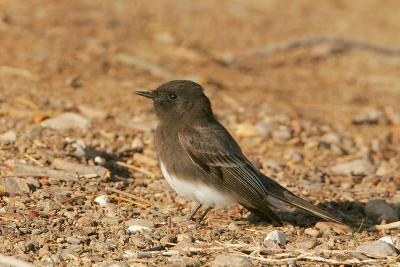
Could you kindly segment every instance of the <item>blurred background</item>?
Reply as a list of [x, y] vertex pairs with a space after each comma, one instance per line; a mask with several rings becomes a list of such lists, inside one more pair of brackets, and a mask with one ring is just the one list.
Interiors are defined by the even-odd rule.
[[[26, 216], [32, 211], [48, 214], [48, 205], [41, 202], [73, 197], [77, 194], [100, 194], [107, 185], [147, 199], [160, 211], [176, 216], [188, 213], [191, 206], [175, 195], [161, 178], [152, 142], [156, 119], [150, 102], [134, 94], [134, 90], [148, 90], [172, 79], [190, 79], [203, 85], [217, 116], [240, 143], [245, 153], [263, 171], [293, 191], [349, 220], [354, 225], [368, 225], [399, 220], [400, 156], [400, 2], [396, 0], [333, 0], [329, 1], [251, 0], [193, 1], [71, 0], [0, 0], [0, 166], [0, 172], [5, 173], [5, 162], [18, 159], [40, 168], [54, 168], [55, 159], [65, 159], [89, 166], [99, 165], [111, 170], [112, 179], [105, 181], [83, 179], [71, 184], [39, 179], [27, 188], [25, 179], [0, 183], [6, 192], [23, 195], [19, 204], [2, 203], [7, 213], [31, 227]], [[127, 232], [120, 223], [134, 216], [160, 221], [159, 214], [132, 205], [122, 210], [117, 207], [115, 228], [108, 238], [115, 238], [115, 229]], [[86, 208], [82, 204], [53, 208], [54, 214], [75, 218], [102, 220], [101, 209]], [[350, 240], [326, 243], [332, 235], [326, 234], [324, 249], [352, 249], [358, 245]], [[47, 237], [52, 242], [77, 231], [72, 222], [51, 230], [61, 232]], [[37, 259], [37, 254], [19, 249], [8, 243], [2, 249], [4, 254], [22, 253], [28, 262]], [[283, 217], [293, 223], [310, 225], [313, 219], [303, 213]], [[219, 213], [220, 218], [236, 219], [244, 217], [245, 211], [236, 209]], [[103, 255], [97, 255], [97, 261], [130, 247], [129, 243]], [[26, 239], [6, 229], [4, 235], [18, 243]], [[293, 241], [302, 244], [301, 233], [293, 230]], [[50, 254], [61, 253], [61, 247], [49, 247]], [[382, 201], [365, 208], [375, 197]], [[46, 226], [47, 220], [31, 215]], [[363, 238], [376, 238], [370, 233], [364, 233]], [[107, 222], [98, 225], [108, 232]], [[144, 247], [156, 245], [149, 240]], [[256, 233], [248, 232], [249, 241]], [[84, 205], [95, 205], [91, 200]]]
[[[398, 1], [359, 0], [353, 1], [200, 1], [153, 1], [149, 2], [124, 0], [110, 1], [17, 1], [0, 0], [1, 65], [0, 74], [2, 99], [10, 99], [18, 93], [39, 105], [44, 101], [49, 101], [48, 105], [63, 109], [59, 102], [84, 103], [91, 102], [100, 107], [107, 105], [119, 108], [123, 105], [124, 114], [139, 101], [131, 92], [138, 88], [153, 88], [166, 81], [179, 78], [192, 79], [205, 85], [211, 95], [221, 90], [243, 105], [251, 103], [253, 107], [260, 104], [287, 111], [297, 111], [333, 120], [341, 115], [356, 111], [365, 106], [396, 106], [399, 92], [399, 57], [381, 55], [357, 49], [338, 49], [335, 43], [315, 45], [303, 48], [281, 51], [265, 56], [240, 57], [271, 47], [316, 37], [338, 37], [353, 41], [359, 41], [389, 48], [399, 47], [400, 18], [398, 14], [400, 7]], [[240, 60], [231, 64], [224, 64], [233, 58]]]

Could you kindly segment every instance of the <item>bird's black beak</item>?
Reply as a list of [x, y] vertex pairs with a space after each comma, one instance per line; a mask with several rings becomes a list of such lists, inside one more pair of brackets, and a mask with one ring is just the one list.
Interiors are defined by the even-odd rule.
[[153, 99], [157, 96], [156, 95], [154, 91], [136, 91], [136, 93], [137, 95], [152, 99]]

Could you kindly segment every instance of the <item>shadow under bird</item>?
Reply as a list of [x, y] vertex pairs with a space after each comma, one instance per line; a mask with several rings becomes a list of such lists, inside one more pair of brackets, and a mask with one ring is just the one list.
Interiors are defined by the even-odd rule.
[[198, 220], [201, 221], [209, 210], [214, 207], [225, 207], [235, 203], [239, 203], [253, 213], [277, 225], [283, 225], [280, 219], [271, 209], [279, 207], [282, 203], [300, 208], [326, 220], [342, 223], [340, 219], [336, 218], [329, 213], [298, 197], [270, 178], [259, 171], [244, 155], [240, 147], [229, 133], [214, 117], [209, 99], [203, 92], [203, 88], [195, 82], [184, 80], [176, 80], [164, 84], [152, 91], [136, 91], [137, 94], [151, 99], [160, 122], [156, 131], [155, 146], [160, 162], [161, 171], [169, 184], [179, 195], [186, 199], [195, 201], [199, 204], [190, 215], [191, 220], [203, 204], [207, 208]]

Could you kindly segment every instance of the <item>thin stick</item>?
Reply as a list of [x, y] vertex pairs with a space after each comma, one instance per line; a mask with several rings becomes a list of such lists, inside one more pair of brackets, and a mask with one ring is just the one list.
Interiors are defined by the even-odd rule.
[[120, 194], [133, 199], [137, 201], [139, 201], [145, 203], [150, 206], [152, 204], [151, 202], [140, 197], [134, 195], [127, 192], [122, 191], [114, 188], [108, 187], [104, 189], [107, 191], [110, 191], [115, 193]]
[[368, 230], [384, 230], [397, 229], [399, 228], [400, 230], [400, 221], [396, 221], [398, 222], [394, 222], [386, 224], [379, 225], [375, 225], [369, 228]]
[[38, 105], [36, 104], [32, 101], [28, 99], [22, 97], [19, 97], [15, 98], [15, 100], [16, 102], [28, 107], [32, 109], [37, 110], [39, 109]]
[[31, 156], [27, 154], [26, 154], [23, 156], [29, 159], [41, 167], [45, 167], [43, 164]]
[[149, 206], [146, 204], [144, 204], [131, 200], [118, 196], [114, 195], [105, 195], [108, 197], [113, 198], [117, 200], [123, 201], [139, 206], [143, 208], [147, 208]]
[[279, 52], [285, 52], [294, 49], [305, 48], [321, 44], [325, 44], [340, 45], [343, 50], [356, 49], [365, 50], [374, 53], [386, 56], [394, 56], [392, 57], [400, 56], [400, 48], [390, 48], [384, 47], [361, 41], [345, 39], [343, 38], [320, 36], [315, 36], [313, 37], [309, 37], [303, 38], [268, 46], [260, 50], [256, 51], [252, 51], [234, 56], [226, 59], [221, 60], [226, 64], [231, 64], [238, 61], [245, 59], [256, 57], [266, 57]]
[[134, 170], [138, 172], [140, 172], [147, 175], [151, 177], [155, 177], [155, 174], [149, 171], [143, 169], [139, 167], [129, 164], [119, 161], [117, 161], [116, 164], [123, 167]]
[[38, 79], [38, 77], [30, 72], [31, 71], [20, 68], [12, 67], [4, 65], [1, 65], [0, 68], [0, 73], [11, 74], [21, 76], [29, 79], [36, 80]]

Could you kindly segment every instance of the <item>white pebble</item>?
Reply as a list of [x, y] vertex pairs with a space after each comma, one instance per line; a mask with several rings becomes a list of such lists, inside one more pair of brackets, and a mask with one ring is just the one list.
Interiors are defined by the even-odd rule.
[[94, 158], [94, 162], [98, 165], [103, 166], [106, 164], [106, 160], [103, 158], [99, 156], [97, 156]]
[[145, 226], [136, 225], [132, 225], [128, 227], [127, 231], [130, 233], [135, 233], [141, 231], [150, 231], [150, 228]]
[[269, 233], [268, 234], [265, 238], [264, 241], [269, 240], [274, 242], [279, 245], [286, 245], [286, 237], [285, 233], [284, 233], [280, 231], [276, 231], [276, 230]]
[[392, 246], [396, 246], [396, 244], [399, 240], [400, 242], [400, 237], [390, 236], [385, 236], [381, 238], [378, 240], [391, 244]]
[[106, 206], [110, 203], [110, 199], [106, 196], [104, 195], [103, 195], [96, 197], [94, 200], [95, 202], [101, 206]]

